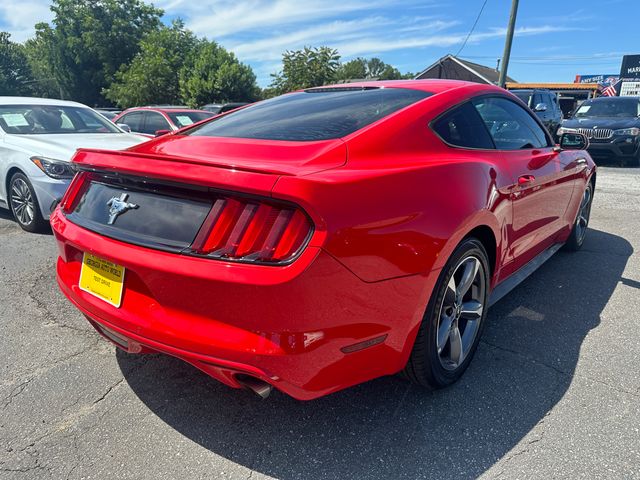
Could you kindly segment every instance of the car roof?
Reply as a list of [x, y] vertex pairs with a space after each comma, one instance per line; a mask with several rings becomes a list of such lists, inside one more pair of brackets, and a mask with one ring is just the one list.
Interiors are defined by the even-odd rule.
[[163, 107], [152, 107], [144, 106], [142, 107], [132, 107], [123, 111], [122, 113], [128, 113], [134, 111], [152, 111], [172, 113], [187, 112], [197, 112], [210, 113], [203, 110], [187, 108], [187, 107], [182, 108], [170, 107], [171, 108]]
[[495, 86], [486, 84], [456, 80], [434, 79], [423, 79], [419, 80], [399, 80], [377, 81], [368, 81], [331, 85], [320, 87], [314, 87], [320, 89], [343, 88], [403, 88], [419, 90], [435, 94], [463, 87], [473, 86], [482, 87], [492, 87], [499, 90], [503, 90]]
[[77, 102], [54, 99], [34, 97], [6, 96], [0, 96], [0, 104], [5, 105], [41, 105], [64, 106], [71, 106], [89, 108], [85, 105]]

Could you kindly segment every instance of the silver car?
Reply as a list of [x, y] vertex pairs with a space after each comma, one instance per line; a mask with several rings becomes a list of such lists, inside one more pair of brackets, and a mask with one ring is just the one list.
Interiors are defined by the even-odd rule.
[[47, 226], [51, 205], [62, 197], [75, 172], [70, 160], [78, 148], [91, 148], [115, 150], [123, 149], [143, 142], [149, 138], [127, 133], [85, 105], [69, 101], [24, 97], [0, 97], [0, 207], [9, 208], [19, 225], [26, 231], [35, 232], [44, 230]]

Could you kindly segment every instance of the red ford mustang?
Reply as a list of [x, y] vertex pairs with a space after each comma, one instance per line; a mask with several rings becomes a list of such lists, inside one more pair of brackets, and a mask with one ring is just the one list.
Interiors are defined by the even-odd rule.
[[311, 89], [277, 97], [120, 152], [80, 150], [74, 159], [79, 172], [50, 220], [60, 249], [57, 270], [59, 287], [102, 335], [130, 353], [162, 352], [184, 359], [229, 386], [249, 388], [265, 396], [274, 387], [298, 399], [312, 399], [376, 377], [401, 372], [413, 382], [436, 389], [457, 381], [472, 359], [490, 306], [562, 246], [577, 250], [584, 240], [595, 183], [595, 165], [585, 150], [586, 138], [567, 133], [557, 147], [535, 116], [517, 98], [497, 87], [453, 81], [405, 81], [364, 83]]

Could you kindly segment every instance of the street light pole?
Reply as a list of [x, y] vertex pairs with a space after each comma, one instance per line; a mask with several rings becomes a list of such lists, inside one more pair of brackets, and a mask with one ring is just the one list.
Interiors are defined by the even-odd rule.
[[512, 44], [518, 7], [518, 0], [512, 0], [512, 4], [506, 38], [501, 68], [498, 83], [500, 87], [504, 88], [506, 84], [506, 80], [508, 67]]

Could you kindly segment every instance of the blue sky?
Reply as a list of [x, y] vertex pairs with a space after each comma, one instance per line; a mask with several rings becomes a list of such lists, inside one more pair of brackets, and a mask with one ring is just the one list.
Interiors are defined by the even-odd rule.
[[[344, 59], [376, 56], [404, 71], [418, 72], [448, 53], [458, 53], [485, 0], [407, 0], [400, 2], [372, 0], [156, 0], [153, 4], [165, 10], [165, 22], [179, 16], [197, 34], [217, 41], [254, 68], [261, 86], [269, 85], [271, 73], [279, 70], [282, 51], [289, 49], [325, 45], [337, 48]], [[640, 16], [640, 4], [637, 0], [581, 1], [521, 0], [519, 9], [509, 74], [518, 81], [573, 81], [576, 74], [619, 73], [622, 54], [640, 53], [640, 35], [637, 27]], [[486, 6], [469, 41], [460, 53], [462, 57], [491, 67], [502, 54], [510, 4], [510, 0], [487, 0]], [[32, 36], [35, 22], [50, 21], [49, 0], [3, 0], [0, 4], [0, 30], [8, 30], [17, 42]]]

